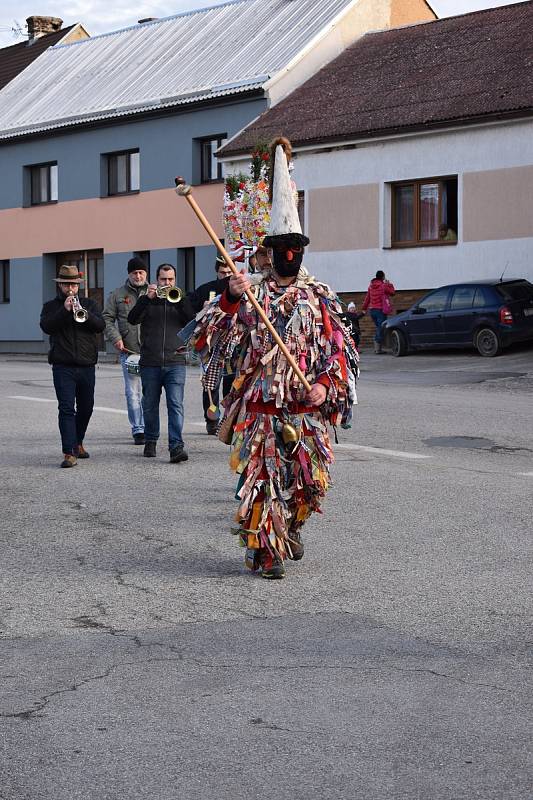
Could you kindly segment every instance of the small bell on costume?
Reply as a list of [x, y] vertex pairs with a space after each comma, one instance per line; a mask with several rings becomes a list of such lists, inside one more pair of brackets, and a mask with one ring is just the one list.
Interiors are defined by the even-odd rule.
[[299, 440], [299, 435], [296, 429], [292, 424], [288, 423], [283, 423], [281, 435], [287, 451], [290, 452], [294, 449]]
[[208, 419], [212, 421], [216, 421], [219, 419], [220, 413], [219, 409], [217, 405], [213, 403], [212, 395], [210, 389], [207, 389], [210, 404], [206, 411], [206, 415]]

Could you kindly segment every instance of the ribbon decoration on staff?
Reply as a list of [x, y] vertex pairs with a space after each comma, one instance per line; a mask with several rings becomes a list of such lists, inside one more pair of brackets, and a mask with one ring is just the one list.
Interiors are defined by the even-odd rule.
[[[176, 193], [186, 199], [222, 257], [234, 275], [238, 277], [239, 273], [234, 263], [192, 195], [192, 187], [186, 183], [182, 177], [175, 177]], [[307, 392], [311, 392], [311, 386], [300, 368], [256, 299], [252, 291], [248, 289], [245, 294], [265, 324], [276, 343]]]

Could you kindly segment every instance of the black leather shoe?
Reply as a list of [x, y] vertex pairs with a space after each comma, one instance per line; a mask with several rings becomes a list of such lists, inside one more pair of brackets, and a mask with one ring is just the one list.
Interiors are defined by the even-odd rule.
[[218, 427], [218, 423], [219, 422], [210, 420], [206, 422], [206, 431], [208, 435], [213, 435], [213, 436], [217, 435]]
[[141, 445], [145, 444], [145, 437], [144, 433], [135, 433], [134, 435], [133, 433], [134, 444], [137, 445]]
[[147, 441], [144, 447], [144, 451], [143, 456], [149, 458], [156, 457], [156, 441]]
[[174, 447], [170, 451], [170, 463], [177, 463], [189, 460], [188, 459], [188, 452], [184, 449], [183, 445]]
[[85, 449], [83, 445], [84, 444], [80, 444], [76, 446], [74, 454], [78, 459], [87, 459], [91, 456], [90, 455]]
[[270, 566], [266, 567], [262, 567], [261, 573], [261, 577], [265, 579], [273, 580], [277, 580], [285, 578], [285, 568], [283, 562], [279, 561], [274, 561]]

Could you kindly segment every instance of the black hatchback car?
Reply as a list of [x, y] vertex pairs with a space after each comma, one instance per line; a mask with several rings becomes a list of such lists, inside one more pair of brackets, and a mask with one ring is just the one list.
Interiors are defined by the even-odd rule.
[[475, 347], [480, 355], [487, 357], [498, 355], [504, 347], [516, 342], [533, 339], [533, 284], [524, 279], [495, 279], [449, 285], [431, 291], [408, 310], [387, 319], [383, 324], [384, 334], [394, 356], [405, 356], [410, 350], [461, 347]]

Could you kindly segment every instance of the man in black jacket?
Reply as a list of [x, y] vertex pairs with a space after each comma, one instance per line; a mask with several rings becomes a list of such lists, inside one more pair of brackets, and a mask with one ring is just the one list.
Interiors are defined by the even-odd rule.
[[61, 266], [56, 281], [58, 290], [56, 298], [44, 304], [41, 314], [40, 327], [50, 338], [49, 362], [52, 366], [53, 378], [58, 404], [58, 420], [62, 444], [63, 458], [61, 467], [67, 468], [75, 465], [78, 458], [89, 458], [89, 453], [83, 448], [83, 441], [92, 414], [94, 402], [95, 370], [98, 355], [97, 334], [104, 330], [105, 323], [95, 302], [88, 298], [79, 298], [78, 294], [81, 277], [76, 266]]
[[188, 459], [182, 436], [184, 416], [183, 402], [186, 372], [185, 346], [177, 350], [177, 334], [194, 316], [194, 308], [187, 296], [175, 304], [157, 296], [157, 288], [175, 286], [175, 268], [169, 264], [162, 264], [157, 268], [156, 283], [149, 285], [147, 293], [139, 298], [135, 306], [128, 314], [128, 322], [133, 325], [140, 324], [141, 341], [140, 360], [145, 430], [144, 457], [156, 457], [156, 444], [160, 434], [159, 406], [162, 387], [165, 391], [168, 417], [168, 427], [170, 463], [178, 463]]

